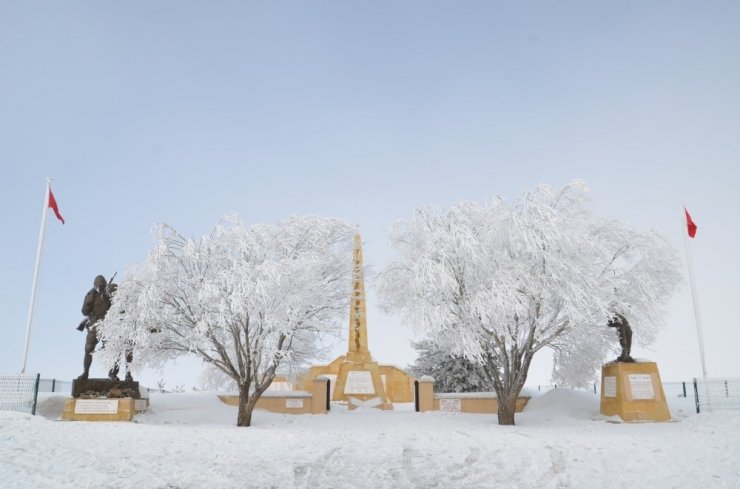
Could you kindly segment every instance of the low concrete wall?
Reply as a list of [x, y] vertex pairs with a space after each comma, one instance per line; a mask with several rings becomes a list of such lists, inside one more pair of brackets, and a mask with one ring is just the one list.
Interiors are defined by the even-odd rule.
[[[467, 413], [478, 413], [497, 414], [498, 410], [498, 405], [495, 393], [473, 393], [473, 395], [466, 395], [466, 393], [440, 393], [434, 395], [434, 410], [443, 411], [449, 411]], [[527, 404], [529, 397], [518, 397], [515, 412], [521, 412]]]
[[[286, 414], [327, 414], [327, 378], [319, 378], [313, 381], [313, 392], [301, 391], [265, 391], [257, 402], [255, 408], [277, 413]], [[238, 406], [239, 399], [237, 395], [219, 395], [218, 398], [223, 402], [229, 405]]]
[[[497, 414], [498, 410], [498, 406], [496, 394], [491, 392], [475, 393], [433, 393], [434, 379], [425, 375], [419, 381], [419, 388], [418, 409], [420, 412], [433, 411], [444, 411], [451, 412]], [[515, 412], [522, 412], [530, 397], [522, 396], [517, 399]]]

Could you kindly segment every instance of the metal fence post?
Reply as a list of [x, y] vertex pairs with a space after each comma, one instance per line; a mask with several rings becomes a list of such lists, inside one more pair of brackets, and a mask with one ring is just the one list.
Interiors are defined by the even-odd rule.
[[34, 389], [34, 394], [32, 408], [31, 414], [35, 416], [36, 409], [38, 392], [39, 388], [40, 377], [40, 373], [38, 373], [35, 380]]
[[682, 383], [683, 395], [683, 397], [685, 398], [687, 397], [686, 388], [686, 384], [684, 380]]
[[699, 414], [700, 412], [700, 403], [698, 389], [697, 380], [695, 377], [693, 380], [695, 399], [696, 409], [696, 413]]
[[51, 392], [54, 393], [55, 391], [55, 379], [52, 379], [52, 383]]
[[331, 380], [327, 378], [326, 393], [326, 408], [327, 412], [330, 411], [330, 390]]
[[726, 397], [729, 398], [728, 382], [726, 379], [724, 383], [725, 385]]
[[419, 412], [420, 411], [419, 392], [419, 384], [418, 380], [414, 380], [414, 387], [415, 407], [415, 412]]

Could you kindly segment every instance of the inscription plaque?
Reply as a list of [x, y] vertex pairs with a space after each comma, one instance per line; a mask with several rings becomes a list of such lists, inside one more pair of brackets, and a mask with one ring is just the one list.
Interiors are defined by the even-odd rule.
[[633, 400], [648, 400], [655, 399], [652, 382], [652, 376], [649, 374], [629, 374], [629, 379], [631, 394]]
[[439, 399], [439, 403], [440, 411], [455, 412], [461, 412], [461, 399]]
[[603, 379], [603, 387], [604, 397], [616, 397], [616, 376], [605, 376]]
[[75, 404], [75, 414], [117, 414], [118, 410], [118, 400], [114, 399], [113, 400], [103, 399], [78, 399]]
[[349, 371], [347, 377], [347, 379], [344, 391], [345, 394], [375, 394], [375, 390], [373, 385], [371, 373], [368, 371]]
[[303, 408], [304, 404], [303, 399], [286, 399], [286, 400], [285, 404], [286, 408]]

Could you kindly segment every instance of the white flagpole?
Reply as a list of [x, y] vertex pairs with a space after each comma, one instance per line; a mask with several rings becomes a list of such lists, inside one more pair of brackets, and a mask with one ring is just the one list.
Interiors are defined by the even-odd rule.
[[707, 373], [705, 361], [704, 346], [703, 333], [700, 316], [698, 299], [695, 282], [692, 257], [691, 254], [687, 228], [688, 224], [685, 218], [686, 210], [684, 206], [684, 216], [683, 231], [687, 260], [694, 311], [700, 354], [701, 364], [703, 379], [705, 382], [707, 379]]
[[30, 339], [33, 316], [37, 289], [37, 285], [44, 239], [45, 229], [49, 204], [50, 186], [51, 178], [47, 178], [46, 191], [45, 196], [40, 230], [37, 247], [36, 259], [32, 284], [31, 296], [28, 313], [27, 327], [23, 360], [21, 370], [21, 374], [25, 373], [27, 361]]

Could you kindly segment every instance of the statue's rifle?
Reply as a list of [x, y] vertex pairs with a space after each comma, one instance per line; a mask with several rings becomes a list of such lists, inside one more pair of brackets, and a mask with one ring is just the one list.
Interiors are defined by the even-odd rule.
[[109, 297], [111, 296], [114, 289], [112, 291], [113, 281], [114, 279], [117, 274], [117, 270], [110, 278], [107, 283], [106, 289], [106, 293]]

